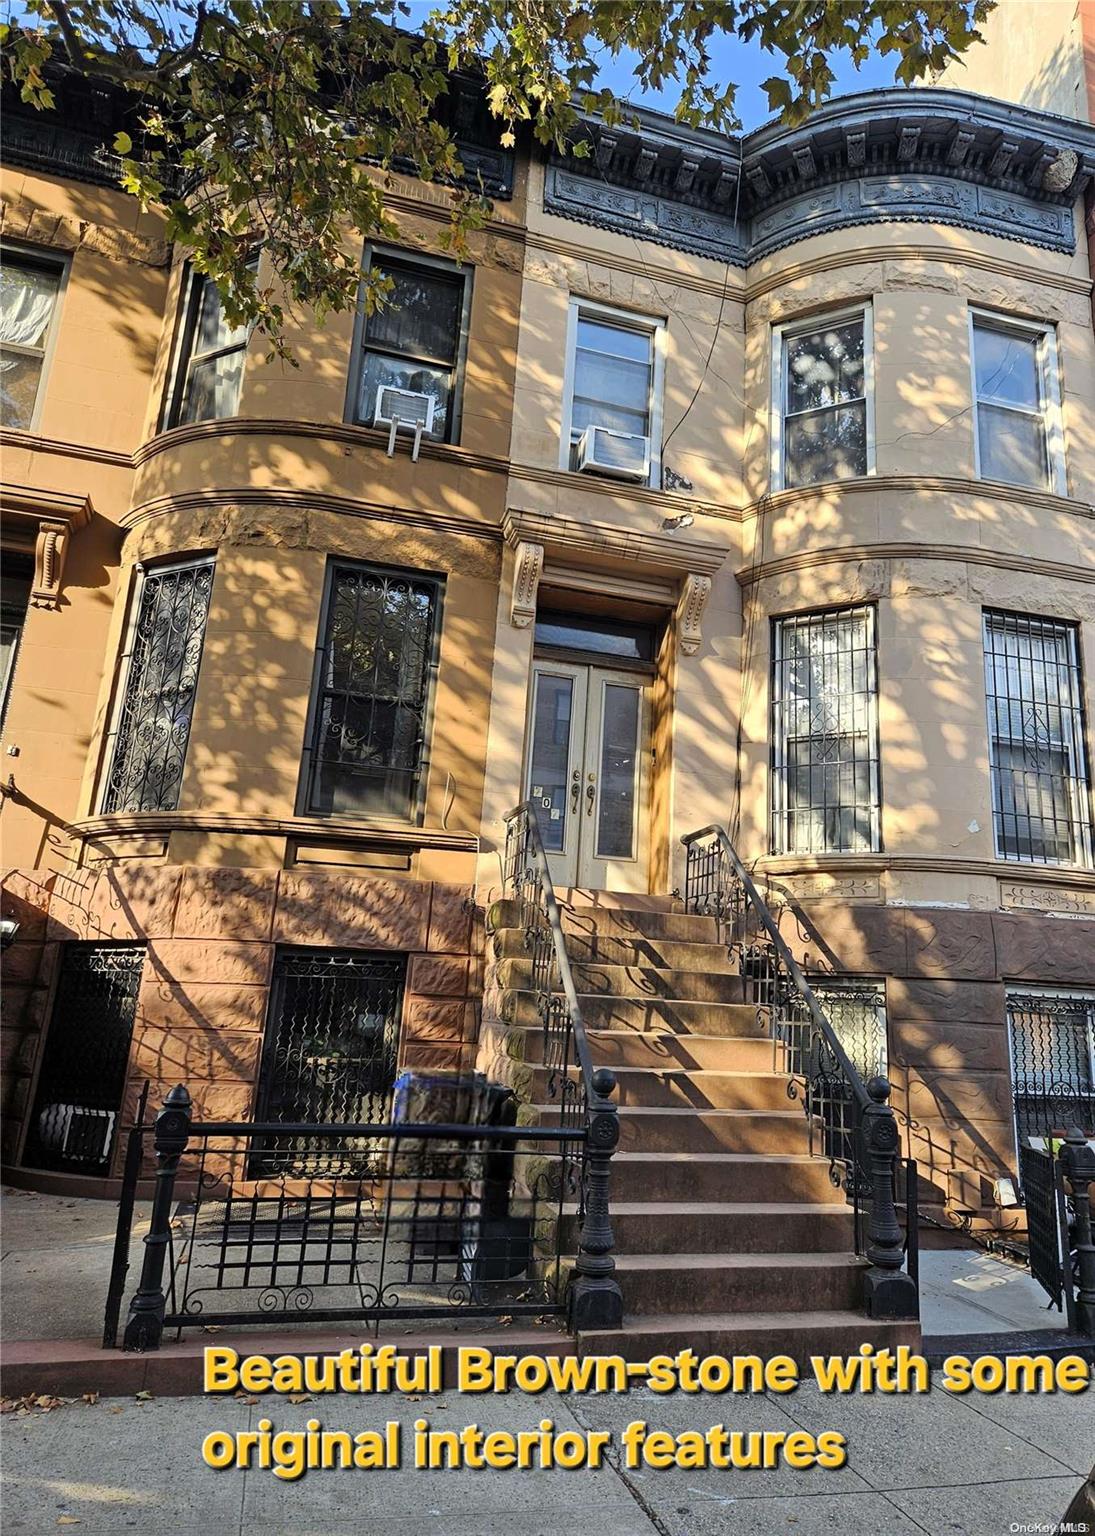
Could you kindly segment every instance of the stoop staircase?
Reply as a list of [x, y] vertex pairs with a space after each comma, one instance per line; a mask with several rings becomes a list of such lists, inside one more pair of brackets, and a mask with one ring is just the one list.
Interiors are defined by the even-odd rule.
[[[854, 1256], [853, 1208], [830, 1180], [828, 1158], [810, 1154], [802, 1100], [790, 1098], [764, 1011], [743, 1001], [742, 981], [713, 918], [673, 911], [673, 900], [575, 891], [559, 902], [563, 933], [594, 1066], [609, 1066], [616, 1076], [621, 1141], [611, 1163], [611, 1213], [616, 1271], [625, 1302], [623, 1330], [578, 1333], [582, 1352], [619, 1353], [634, 1360], [690, 1348], [700, 1354], [785, 1353], [802, 1362], [814, 1353], [854, 1352], [862, 1343], [919, 1345], [919, 1323], [870, 1320], [863, 1312], [864, 1259]], [[527, 1065], [526, 1090], [549, 1122], [556, 1112], [546, 1091], [543, 1040], [519, 903], [503, 900], [492, 909], [493, 981], [507, 1025], [506, 1055]]]

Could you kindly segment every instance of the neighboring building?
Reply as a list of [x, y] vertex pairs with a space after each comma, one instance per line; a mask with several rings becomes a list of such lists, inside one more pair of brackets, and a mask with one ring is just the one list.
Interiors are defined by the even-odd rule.
[[[995, 1223], [994, 1181], [1015, 1171], [1017, 1139], [1050, 1097], [1094, 1127], [1095, 933], [1091, 775], [1095, 694], [1095, 339], [1077, 214], [1095, 168], [1095, 129], [953, 91], [890, 91], [834, 101], [796, 130], [773, 124], [740, 140], [683, 130], [653, 113], [610, 133], [591, 122], [589, 160], [498, 151], [474, 98], [460, 118], [497, 200], [462, 269], [435, 250], [445, 196], [404, 178], [389, 199], [401, 239], [363, 253], [393, 275], [403, 307], [292, 333], [299, 372], [222, 323], [214, 295], [171, 255], [68, 129], [8, 112], [12, 300], [4, 293], [6, 464], [15, 555], [5, 571], [5, 639], [20, 629], [4, 732], [6, 912], [20, 923], [5, 987], [6, 1160], [25, 1179], [49, 1169], [110, 1188], [120, 1157], [114, 1128], [147, 1077], [155, 1094], [185, 1078], [204, 1116], [287, 1113], [350, 1120], [383, 1103], [395, 1069], [466, 1070], [478, 1059], [484, 906], [498, 893], [505, 813], [527, 794], [538, 800], [559, 890], [625, 907], [668, 907], [683, 881], [682, 835], [714, 821], [729, 827], [869, 1072], [884, 1065], [931, 1198]], [[418, 462], [370, 421], [383, 386], [404, 386], [434, 401]]]

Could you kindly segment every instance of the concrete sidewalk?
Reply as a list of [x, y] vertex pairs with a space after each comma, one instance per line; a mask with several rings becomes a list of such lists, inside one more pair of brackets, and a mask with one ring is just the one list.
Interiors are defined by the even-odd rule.
[[[67, 1526], [90, 1536], [334, 1536], [557, 1536], [561, 1530], [589, 1528], [602, 1536], [756, 1536], [867, 1532], [885, 1536], [990, 1536], [1020, 1527], [1050, 1526], [1061, 1519], [1095, 1457], [1095, 1396], [963, 1399], [936, 1390], [926, 1397], [827, 1397], [805, 1385], [787, 1398], [656, 1397], [643, 1388], [624, 1397], [463, 1397], [454, 1391], [420, 1400], [334, 1396], [294, 1405], [283, 1399], [104, 1400], [4, 1418], [3, 1513], [5, 1532], [37, 1536]], [[426, 1417], [434, 1428], [533, 1428], [546, 1416], [560, 1428], [619, 1429], [635, 1418], [672, 1431], [707, 1428], [718, 1421], [740, 1430], [836, 1429], [848, 1437], [849, 1466], [838, 1471], [622, 1471], [617, 1463], [594, 1471], [320, 1471], [288, 1484], [261, 1470], [212, 1472], [199, 1461], [202, 1437], [217, 1427], [233, 1432], [255, 1426], [265, 1414], [277, 1428], [303, 1429], [309, 1417], [352, 1432]]]

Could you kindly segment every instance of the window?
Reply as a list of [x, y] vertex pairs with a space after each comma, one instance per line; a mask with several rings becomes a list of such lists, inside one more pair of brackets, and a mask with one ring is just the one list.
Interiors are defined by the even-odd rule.
[[303, 773], [305, 814], [408, 818], [416, 811], [423, 782], [441, 593], [440, 583], [428, 577], [341, 564], [331, 567]]
[[61, 264], [5, 251], [0, 276], [0, 426], [29, 431], [34, 424], [46, 359], [64, 270]]
[[809, 982], [839, 1042], [864, 1081], [887, 1072], [887, 1032], [884, 983], [826, 975], [809, 977]]
[[174, 401], [169, 420], [171, 426], [233, 417], [237, 414], [249, 332], [248, 326], [230, 327], [224, 317], [219, 293], [212, 279], [192, 271], [188, 280], [181, 348], [178, 365]]
[[873, 472], [873, 408], [871, 311], [868, 307], [777, 328], [774, 334], [773, 379], [773, 489], [793, 488], [834, 480], [861, 477]]
[[33, 563], [29, 558], [6, 553], [3, 558], [3, 570], [0, 576], [0, 726], [6, 716], [6, 711], [28, 605], [33, 573]]
[[880, 847], [880, 790], [874, 609], [870, 605], [776, 620], [773, 629], [772, 708], [773, 773], [772, 840], [775, 853], [878, 851]]
[[177, 809], [200, 666], [214, 570], [211, 560], [158, 567], [143, 573], [129, 649], [123, 661], [125, 679], [113, 734], [113, 752], [102, 808], [104, 813], [172, 810]]
[[354, 422], [373, 425], [379, 388], [387, 386], [428, 395], [435, 403], [430, 437], [438, 441], [457, 442], [459, 435], [460, 384], [470, 302], [470, 277], [442, 263], [412, 262], [374, 252], [369, 269], [382, 272], [392, 282], [392, 289], [382, 307], [359, 319], [360, 360], [356, 373], [356, 398], [352, 406]]
[[999, 612], [984, 613], [984, 653], [996, 856], [1047, 864], [1092, 863], [1090, 794], [1084, 749], [1081, 681], [1076, 626], [1054, 620]]
[[971, 313], [973, 374], [976, 415], [975, 442], [978, 477], [1066, 493], [1060, 432], [1055, 338], [1052, 329], [975, 312]]
[[567, 378], [564, 407], [562, 468], [578, 469], [580, 440], [587, 428], [597, 426], [618, 433], [645, 437], [649, 444], [649, 484], [660, 485], [661, 415], [664, 322], [573, 300], [570, 311]]
[[1076, 1124], [1088, 1135], [1095, 1135], [1095, 993], [1031, 989], [1007, 993], [1007, 1005], [1016, 1124], [1020, 1145], [1032, 1137], [1065, 1133]]

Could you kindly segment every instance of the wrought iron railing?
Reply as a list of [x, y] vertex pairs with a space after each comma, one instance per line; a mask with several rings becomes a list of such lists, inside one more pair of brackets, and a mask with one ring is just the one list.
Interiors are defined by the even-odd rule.
[[[151, 1152], [155, 1163], [152, 1214], [123, 1338], [125, 1349], [155, 1350], [165, 1329], [270, 1323], [369, 1322], [467, 1317], [564, 1315], [559, 1254], [577, 1247], [576, 1219], [559, 1206], [560, 1168], [583, 1133], [564, 1126], [516, 1126], [512, 1095], [498, 1097], [488, 1124], [218, 1122], [193, 1123], [189, 1091], [182, 1085], [171, 1090], [153, 1125], [139, 1119], [129, 1132], [114, 1258], [106, 1308], [104, 1346], [116, 1345], [129, 1261], [135, 1201]], [[279, 1151], [269, 1167], [272, 1137]]]
[[618, 1113], [612, 1098], [616, 1088], [616, 1076], [606, 1067], [595, 1068], [577, 994], [558, 905], [534, 803], [526, 800], [507, 815], [503, 889], [517, 903], [531, 974], [530, 982], [542, 1026], [547, 1095], [556, 1111], [558, 1124], [580, 1139], [571, 1144], [580, 1149], [580, 1164], [571, 1170], [578, 1207], [579, 1237], [573, 1277], [568, 1293], [568, 1316], [573, 1332], [619, 1328], [622, 1322], [622, 1296], [616, 1276], [609, 1202], [610, 1162], [619, 1139]]
[[[810, 1151], [828, 1157], [833, 1184], [845, 1191], [854, 1208], [855, 1248], [869, 1260], [864, 1293], [868, 1314], [875, 1317], [916, 1317], [917, 1311], [916, 1163], [899, 1158], [900, 1135], [894, 1111], [889, 1104], [890, 1082], [879, 1073], [865, 1081], [842, 1044], [779, 929], [775, 919], [723, 828], [712, 824], [685, 836], [686, 860], [685, 904], [687, 911], [718, 918], [726, 944], [736, 954], [748, 1001], [755, 1002], [767, 1015], [770, 1031], [789, 1077], [788, 1093], [800, 1099], [807, 1118]], [[904, 1232], [898, 1218], [899, 1204], [907, 1209]]]

